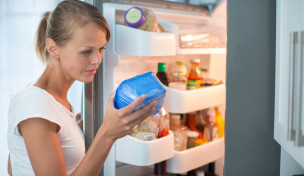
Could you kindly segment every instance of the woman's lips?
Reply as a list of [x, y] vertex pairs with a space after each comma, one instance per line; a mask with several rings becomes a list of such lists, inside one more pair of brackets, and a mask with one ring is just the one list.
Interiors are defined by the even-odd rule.
[[90, 75], [94, 75], [96, 73], [96, 69], [91, 69], [93, 70], [87, 70], [86, 72]]

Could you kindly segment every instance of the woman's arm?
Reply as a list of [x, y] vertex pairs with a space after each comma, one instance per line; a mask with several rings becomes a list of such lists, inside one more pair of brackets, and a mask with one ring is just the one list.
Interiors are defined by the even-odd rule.
[[11, 176], [12, 176], [12, 171], [10, 159], [10, 155], [9, 153], [8, 162], [8, 174]]
[[139, 123], [145, 119], [155, 110], [154, 107], [156, 103], [155, 101], [144, 107], [136, 112], [132, 113], [144, 100], [146, 96], [142, 96], [128, 106], [119, 110], [114, 108], [114, 95], [112, 94], [109, 98], [106, 110], [104, 121], [101, 127], [98, 131], [91, 145], [84, 158], [79, 165], [75, 171], [70, 175], [88, 175], [92, 176], [94, 175], [98, 175], [101, 170], [111, 148], [116, 139], [120, 138], [132, 132], [135, 125]]
[[[142, 103], [145, 97], [143, 96], [138, 99], [128, 106], [119, 110], [114, 108], [114, 96], [110, 95], [103, 125], [101, 127], [97, 133], [87, 153], [78, 166], [71, 175], [90, 175], [88, 176], [98, 175], [115, 140], [126, 135], [131, 133], [134, 126], [145, 119], [147, 117], [154, 111], [154, 106], [156, 102], [153, 102], [132, 114], [138, 105]], [[66, 175], [64, 159], [60, 144], [59, 138], [57, 133], [60, 127], [56, 124], [41, 118], [32, 118], [21, 122], [18, 126], [21, 133], [24, 139], [30, 160], [35, 173], [35, 175]]]

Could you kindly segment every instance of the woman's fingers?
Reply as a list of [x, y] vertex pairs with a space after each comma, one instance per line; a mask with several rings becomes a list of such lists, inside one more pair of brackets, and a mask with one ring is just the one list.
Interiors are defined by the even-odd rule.
[[113, 93], [109, 95], [107, 106], [114, 106], [114, 93]]
[[131, 119], [130, 125], [132, 126], [136, 126], [134, 125], [138, 124], [144, 120], [154, 112], [155, 110], [154, 105], [155, 107], [156, 101], [153, 101], [151, 102], [150, 103], [139, 110], [133, 113], [129, 118], [131, 118], [130, 121]]
[[144, 93], [143, 95], [142, 95], [137, 99], [133, 102], [127, 106], [121, 109], [122, 112], [123, 110], [123, 114], [128, 115], [126, 114], [131, 114], [141, 103], [145, 100], [146, 96]]

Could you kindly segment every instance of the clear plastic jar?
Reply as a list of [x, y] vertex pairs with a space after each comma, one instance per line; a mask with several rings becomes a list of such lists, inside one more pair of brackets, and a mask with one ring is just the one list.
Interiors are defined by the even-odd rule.
[[195, 142], [198, 138], [199, 135], [197, 131], [187, 131], [188, 138], [187, 143], [187, 147], [188, 149], [194, 147], [195, 146]]
[[182, 62], [178, 61], [177, 62], [171, 65], [170, 72], [169, 81], [170, 79], [169, 86], [170, 87], [171, 87], [175, 89], [182, 90], [186, 90], [187, 84], [187, 68]]

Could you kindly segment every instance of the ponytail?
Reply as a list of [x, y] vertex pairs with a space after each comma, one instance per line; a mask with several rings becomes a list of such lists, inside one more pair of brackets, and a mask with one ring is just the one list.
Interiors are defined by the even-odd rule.
[[41, 61], [44, 63], [46, 63], [48, 55], [47, 49], [46, 48], [45, 41], [47, 37], [47, 31], [48, 19], [51, 13], [52, 12], [47, 12], [43, 14], [43, 18], [41, 20], [38, 28], [36, 32], [36, 36], [35, 49], [36, 53]]
[[97, 8], [85, 2], [77, 0], [64, 0], [58, 4], [56, 8], [51, 12], [47, 12], [43, 14], [41, 21], [36, 32], [36, 36], [35, 47], [36, 53], [39, 58], [43, 63], [47, 63], [49, 58], [49, 54], [46, 48], [45, 42], [47, 38], [51, 38], [55, 42], [57, 46], [62, 47], [72, 38], [73, 32], [77, 27], [83, 26], [89, 22], [92, 22], [96, 24], [100, 27], [106, 30], [106, 40], [109, 41], [110, 37], [110, 30], [108, 25], [105, 19]]

